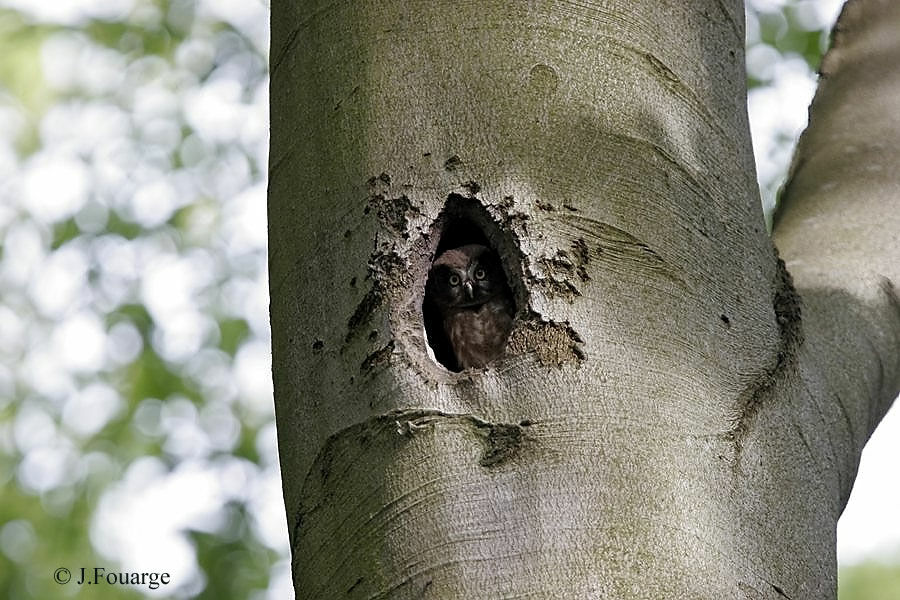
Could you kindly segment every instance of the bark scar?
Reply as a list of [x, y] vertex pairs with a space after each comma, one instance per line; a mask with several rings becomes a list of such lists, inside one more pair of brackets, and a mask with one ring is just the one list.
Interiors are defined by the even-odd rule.
[[774, 591], [782, 597], [791, 600], [790, 596], [787, 595], [782, 588], [777, 585], [770, 583], [769, 584], [774, 590]]
[[523, 428], [517, 424], [485, 424], [488, 428], [487, 440], [487, 447], [479, 462], [482, 467], [492, 467], [501, 464], [516, 454], [523, 439]]
[[519, 355], [529, 353], [534, 354], [542, 365], [551, 365], [559, 367], [568, 362], [580, 363], [587, 357], [582, 349], [583, 339], [568, 322], [560, 323], [542, 320], [537, 314], [532, 314], [530, 318], [521, 318], [511, 335], [507, 345], [507, 353], [511, 355]]
[[773, 284], [773, 303], [774, 317], [779, 329], [779, 343], [771, 365], [756, 377], [737, 399], [732, 427], [726, 435], [736, 445], [735, 467], [739, 464], [743, 443], [748, 435], [761, 408], [773, 399], [775, 387], [795, 365], [799, 348], [804, 341], [801, 316], [801, 299], [794, 287], [792, 278], [787, 270], [784, 262], [775, 250], [776, 272]]
[[490, 422], [470, 414], [454, 414], [431, 410], [400, 410], [391, 412], [396, 433], [405, 437], [410, 437], [429, 429], [438, 422], [451, 423], [464, 423], [475, 427], [475, 432], [483, 444], [483, 452], [478, 464], [484, 467], [494, 467], [507, 461], [517, 453], [525, 439], [525, 428], [531, 426], [531, 421], [524, 420], [517, 424], [497, 423]]

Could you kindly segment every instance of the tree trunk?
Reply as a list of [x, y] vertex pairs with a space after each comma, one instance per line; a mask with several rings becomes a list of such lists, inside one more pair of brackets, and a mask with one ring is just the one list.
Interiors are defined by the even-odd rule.
[[[776, 232], [800, 295], [764, 228], [747, 128], [742, 4], [734, 0], [562, 2], [463, 1], [282, 2], [272, 5], [272, 119], [269, 208], [273, 361], [280, 450], [297, 599], [358, 598], [833, 598], [835, 594], [835, 524], [848, 497], [862, 445], [900, 388], [900, 312], [891, 282], [899, 280], [898, 84], [900, 5], [886, 0], [855, 0], [845, 10], [809, 131], [804, 137]], [[475, 239], [499, 251], [516, 306], [516, 326], [503, 357], [485, 368], [455, 372], [443, 366], [439, 334], [422, 313], [425, 280], [436, 249]]]

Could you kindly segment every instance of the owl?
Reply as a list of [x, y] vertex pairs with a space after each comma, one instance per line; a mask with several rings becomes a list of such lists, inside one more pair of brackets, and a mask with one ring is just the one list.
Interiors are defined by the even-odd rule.
[[477, 244], [469, 244], [444, 251], [433, 261], [428, 280], [426, 294], [436, 309], [457, 365], [461, 369], [482, 367], [502, 355], [513, 325], [514, 307], [499, 258], [489, 247]]

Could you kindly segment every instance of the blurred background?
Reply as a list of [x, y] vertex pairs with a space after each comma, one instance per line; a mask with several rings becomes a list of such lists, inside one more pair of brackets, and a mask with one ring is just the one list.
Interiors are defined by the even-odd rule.
[[[267, 315], [266, 220], [268, 0], [0, 0], [0, 596], [14, 600], [76, 596], [80, 587], [54, 583], [55, 569], [102, 566], [110, 570], [170, 572], [171, 584], [157, 588], [100, 585], [88, 589], [91, 598], [206, 598], [291, 599], [289, 555], [275, 440]], [[771, 208], [815, 87], [815, 70], [840, 6], [838, 0], [753, 0], [748, 6], [748, 99], [763, 202]], [[900, 598], [900, 483], [890, 462], [898, 453], [900, 410], [893, 410], [867, 448], [853, 497], [839, 527], [841, 600]]]

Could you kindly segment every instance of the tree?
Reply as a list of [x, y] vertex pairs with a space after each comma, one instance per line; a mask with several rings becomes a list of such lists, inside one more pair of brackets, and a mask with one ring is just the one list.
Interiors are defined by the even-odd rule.
[[[269, 190], [270, 280], [276, 410], [297, 597], [832, 598], [835, 594], [834, 527], [849, 493], [863, 444], [900, 389], [900, 305], [896, 297], [898, 204], [896, 91], [900, 6], [883, 0], [851, 0], [842, 13], [776, 221], [775, 247], [765, 228], [756, 185], [745, 108], [743, 9], [740, 2], [452, 3], [305, 6], [284, 2], [272, 6], [272, 125]], [[425, 278], [436, 248], [460, 239], [481, 239], [499, 251], [516, 300], [518, 321], [505, 357], [485, 370], [452, 372], [429, 358], [422, 307]]]

